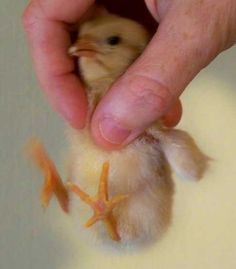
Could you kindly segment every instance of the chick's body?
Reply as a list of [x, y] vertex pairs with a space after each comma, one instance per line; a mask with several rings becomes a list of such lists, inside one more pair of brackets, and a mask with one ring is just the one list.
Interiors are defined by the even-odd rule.
[[[108, 182], [109, 186], [109, 193], [111, 197], [118, 194], [129, 194], [128, 199], [115, 207], [113, 213], [117, 223], [117, 231], [123, 243], [139, 241], [148, 241], [159, 236], [170, 222], [170, 213], [173, 189], [168, 166], [162, 153], [159, 144], [145, 136], [136, 140], [123, 149], [110, 152], [106, 151], [95, 145], [90, 136], [89, 123], [83, 131], [70, 130], [71, 152], [72, 166], [71, 164], [72, 180], [88, 193], [95, 195], [97, 188], [102, 165], [105, 161], [109, 161], [110, 167]], [[143, 50], [148, 41], [149, 36], [146, 30], [136, 22], [110, 14], [106, 14], [86, 23], [80, 28], [78, 40], [70, 50], [72, 54], [80, 56], [79, 65], [83, 80], [86, 85], [90, 112], [92, 112], [97, 103], [111, 85], [127, 68], [138, 56]], [[110, 238], [101, 222], [91, 227], [95, 239], [109, 242]], [[78, 202], [77, 198], [72, 198], [71, 205], [72, 211], [80, 218], [84, 214], [84, 221], [87, 216], [86, 212], [87, 206], [83, 204], [79, 204], [80, 210], [78, 210]], [[86, 54], [87, 50], [95, 53]], [[82, 210], [86, 213], [81, 214]]]
[[[89, 118], [96, 105], [112, 84], [142, 52], [149, 39], [149, 35], [141, 25], [133, 21], [109, 14], [94, 19], [83, 24], [80, 29], [78, 39], [74, 46], [70, 48], [70, 53], [79, 57], [79, 66], [86, 89], [89, 102], [89, 112], [87, 127], [83, 130], [69, 130], [71, 161], [70, 171], [72, 181], [88, 193], [92, 195], [96, 193], [102, 165], [107, 160], [110, 165], [108, 181], [110, 197], [119, 194], [128, 194], [128, 199], [117, 205], [113, 210], [117, 225], [117, 231], [121, 238], [120, 242], [126, 244], [140, 242], [147, 242], [157, 239], [168, 226], [171, 219], [171, 210], [173, 190], [173, 185], [170, 175], [169, 166], [161, 142], [157, 140], [159, 136], [166, 137], [164, 132], [154, 126], [147, 130], [146, 133], [121, 150], [111, 151], [105, 151], [94, 143], [90, 135], [89, 126]], [[72, 196], [70, 206], [71, 211], [80, 222], [81, 227], [91, 212], [85, 204], [79, 203], [77, 197]], [[90, 235], [98, 241], [112, 243], [103, 223], [98, 222], [85, 232]]]
[[[160, 150], [158, 144], [153, 144], [147, 141], [145, 137], [135, 141], [124, 149], [118, 151], [108, 152], [102, 150], [93, 143], [87, 130], [80, 132], [73, 131], [71, 134], [72, 172], [72, 178], [82, 189], [91, 194], [95, 194], [98, 187], [99, 173], [100, 175], [102, 165], [105, 161], [109, 161], [110, 166], [109, 179], [109, 195], [112, 197], [118, 194], [128, 194], [128, 199], [115, 207], [113, 213], [117, 223], [117, 231], [121, 238], [121, 242], [144, 241], [157, 238], [169, 223], [173, 190], [169, 170], [163, 155]], [[88, 210], [87, 206], [83, 204], [78, 205], [78, 200], [76, 196], [71, 201], [71, 208], [80, 220], [84, 215], [83, 224], [88, 216], [80, 213]], [[98, 223], [89, 229], [93, 228], [95, 238], [104, 241], [111, 241], [102, 223]], [[90, 229], [86, 232], [91, 233]]]

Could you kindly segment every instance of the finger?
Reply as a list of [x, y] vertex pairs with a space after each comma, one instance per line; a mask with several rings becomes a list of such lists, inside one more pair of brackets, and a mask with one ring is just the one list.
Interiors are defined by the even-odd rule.
[[[110, 149], [118, 148], [125, 145], [134, 139], [141, 133], [152, 123], [167, 113], [187, 85], [202, 68], [213, 59], [216, 54], [217, 49], [214, 45], [211, 39], [213, 34], [216, 29], [214, 25], [209, 26], [207, 30], [205, 25], [207, 13], [203, 12], [200, 16], [204, 19], [199, 21], [199, 16], [195, 14], [191, 16], [185, 16], [187, 11], [176, 6], [171, 9], [159, 26], [158, 30], [142, 55], [114, 85], [98, 106], [94, 114], [91, 127], [93, 136], [96, 142], [103, 147]], [[210, 20], [216, 22], [216, 19], [212, 19]]]
[[182, 107], [181, 103], [179, 99], [177, 99], [177, 100], [170, 109], [170, 110], [167, 111], [165, 115], [161, 117], [161, 120], [163, 124], [167, 127], [172, 127], [176, 126], [179, 122], [181, 118], [182, 114]]
[[76, 128], [82, 128], [85, 122], [87, 106], [85, 94], [78, 78], [74, 73], [74, 62], [68, 55], [67, 51], [70, 44], [70, 37], [68, 29], [68, 23], [76, 23], [94, 1], [92, 0], [85, 1], [81, 0], [73, 0], [69, 1], [61, 0], [51, 0], [49, 1], [33, 0], [24, 13], [23, 18], [24, 27], [27, 33], [36, 69], [36, 73], [43, 88], [50, 101], [59, 113]]

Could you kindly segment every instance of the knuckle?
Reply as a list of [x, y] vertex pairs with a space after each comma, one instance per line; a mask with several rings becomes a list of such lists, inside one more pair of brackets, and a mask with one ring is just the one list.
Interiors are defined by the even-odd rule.
[[150, 111], [151, 110], [156, 115], [160, 115], [164, 113], [168, 108], [169, 104], [170, 104], [172, 99], [174, 98], [172, 93], [168, 87], [156, 79], [154, 78], [149, 77], [145, 75], [139, 75], [141, 74], [137, 75], [136, 75], [129, 78], [129, 87], [132, 98], [136, 104], [137, 106], [146, 108]]
[[31, 6], [30, 6], [26, 8], [22, 16], [22, 22], [24, 29], [28, 32], [30, 32], [32, 29], [35, 23], [35, 20]]
[[29, 24], [30, 24], [31, 20], [31, 16], [29, 8], [27, 7], [24, 11], [22, 15], [22, 23], [25, 29], [27, 29]]
[[38, 0], [32, 0], [28, 6], [24, 11], [22, 15], [22, 23], [24, 28], [26, 32], [30, 32], [34, 29], [36, 24], [39, 20], [39, 19], [42, 15], [42, 9], [40, 4]]

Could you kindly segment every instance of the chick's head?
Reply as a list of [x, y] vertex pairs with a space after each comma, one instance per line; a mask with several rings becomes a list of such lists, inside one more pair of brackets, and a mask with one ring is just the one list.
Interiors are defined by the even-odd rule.
[[[70, 48], [69, 53], [72, 55], [79, 57], [79, 66], [82, 77], [86, 86], [93, 88], [100, 81], [106, 81], [110, 84], [125, 71], [130, 64], [140, 55], [149, 40], [149, 34], [143, 26], [136, 22], [116, 15], [106, 14], [107, 15], [100, 16], [84, 23], [80, 26], [78, 37], [74, 45]], [[104, 91], [107, 89], [104, 86]]]

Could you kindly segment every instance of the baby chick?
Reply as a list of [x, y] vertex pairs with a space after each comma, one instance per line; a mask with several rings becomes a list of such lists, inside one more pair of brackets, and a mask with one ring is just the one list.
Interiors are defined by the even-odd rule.
[[[123, 149], [114, 151], [106, 151], [94, 144], [89, 131], [89, 122], [91, 114], [99, 101], [113, 83], [141, 53], [150, 39], [148, 32], [137, 22], [105, 12], [105, 13], [84, 23], [80, 27], [77, 41], [69, 50], [70, 54], [79, 58], [79, 67], [82, 79], [86, 88], [89, 104], [89, 114], [86, 127], [82, 130], [68, 129], [68, 135], [70, 146], [70, 164], [69, 168], [70, 180], [68, 184], [68, 189], [72, 194], [68, 205], [68, 193], [53, 164], [40, 144], [36, 144], [32, 149], [32, 154], [35, 160], [46, 174], [45, 184], [42, 195], [43, 204], [47, 205], [53, 193], [55, 193], [63, 209], [70, 212], [79, 223], [78, 227], [83, 227], [83, 224], [90, 214], [87, 204], [94, 210], [94, 215], [87, 223], [90, 229], [83, 229], [82, 233], [92, 237], [93, 241], [97, 241], [107, 245], [118, 244], [114, 241], [118, 241], [123, 246], [127, 246], [147, 243], [158, 239], [167, 228], [171, 220], [171, 214], [173, 190], [173, 183], [171, 178], [170, 167], [184, 177], [198, 179], [203, 175], [207, 164], [207, 157], [198, 149], [193, 140], [187, 133], [179, 130], [167, 129], [156, 123], [145, 131], [141, 136]], [[81, 202], [78, 198], [82, 199], [85, 203]]]
[[79, 65], [82, 78], [87, 89], [88, 99], [90, 103], [90, 109], [91, 111], [110, 86], [142, 52], [149, 40], [149, 33], [138, 23], [125, 18], [122, 18], [108, 13], [104, 9], [103, 14], [104, 15], [83, 24], [80, 28], [79, 35], [77, 41], [69, 50], [70, 55], [79, 57]]

